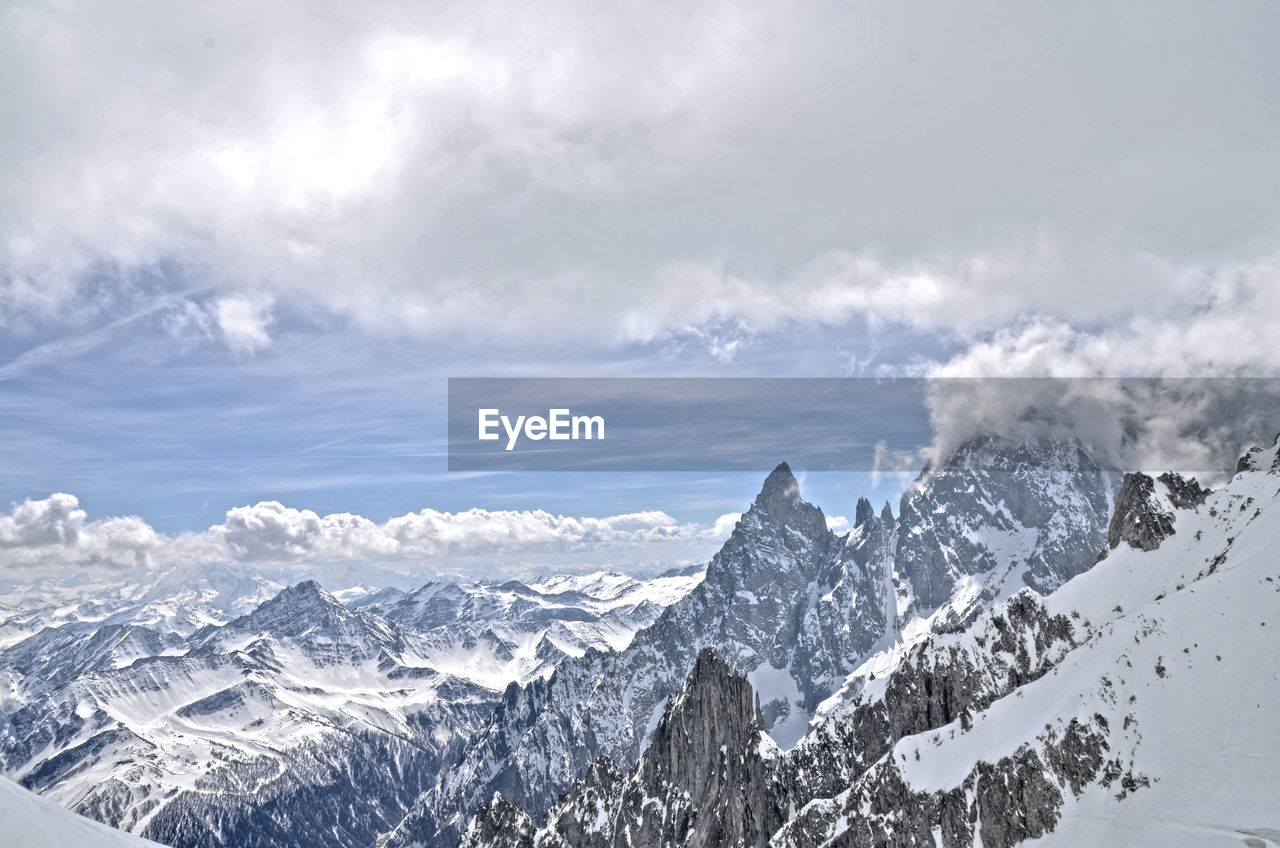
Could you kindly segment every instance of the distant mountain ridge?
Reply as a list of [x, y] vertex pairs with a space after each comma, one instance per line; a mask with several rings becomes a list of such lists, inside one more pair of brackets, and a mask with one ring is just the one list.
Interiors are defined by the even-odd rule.
[[[573, 590], [542, 592], [517, 582], [460, 584], [438, 581], [413, 591], [359, 592], [346, 604], [312, 579], [284, 588], [235, 568], [195, 575], [190, 583], [164, 574], [152, 586], [124, 590], [71, 606], [23, 606], [15, 643], [0, 653], [0, 768], [24, 785], [94, 818], [167, 843], [185, 845], [341, 846], [371, 842], [398, 822], [407, 807], [457, 755], [508, 681], [537, 679], [565, 657], [626, 644], [633, 633], [702, 578], [688, 570], [648, 581], [608, 574], [580, 575]], [[442, 601], [435, 620], [423, 608]], [[368, 811], [355, 819], [347, 812], [355, 806]]]

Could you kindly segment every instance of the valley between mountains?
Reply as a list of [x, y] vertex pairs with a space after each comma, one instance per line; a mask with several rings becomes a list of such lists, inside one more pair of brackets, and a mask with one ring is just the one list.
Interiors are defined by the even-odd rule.
[[784, 463], [774, 470], [709, 564], [645, 579], [605, 573], [521, 582], [436, 581], [412, 590], [374, 586], [328, 588], [237, 568], [151, 574], [124, 585], [31, 584], [0, 598], [0, 765], [0, 818], [30, 823], [31, 833], [91, 833], [104, 844], [326, 848], [604, 848], [608, 846], [873, 846], [1280, 845], [1280, 724], [1280, 444], [1254, 448], [1213, 492], [1176, 474], [1106, 473], [1076, 441], [1014, 441], [986, 434], [922, 473], [895, 507], [859, 501], [852, 530], [836, 534]]

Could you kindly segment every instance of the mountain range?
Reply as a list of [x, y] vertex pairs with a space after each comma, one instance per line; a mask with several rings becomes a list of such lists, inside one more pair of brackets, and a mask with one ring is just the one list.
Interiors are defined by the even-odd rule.
[[1280, 845], [1271, 799], [1279, 738], [1270, 720], [1280, 687], [1275, 648], [1280, 571], [1272, 554], [1280, 537], [1278, 445], [1247, 452], [1234, 477], [1214, 492], [1175, 474], [1108, 474], [1073, 440], [1017, 441], [988, 434], [971, 440], [917, 479], [894, 509], [858, 501], [853, 528], [836, 534], [784, 463], [774, 470], [709, 565], [644, 580], [607, 575], [330, 593], [313, 580], [285, 587], [248, 575], [172, 580], [105, 598], [10, 599], [0, 663], [0, 768], [15, 781], [66, 808], [165, 844], [515, 848], [691, 845], [716, 846], [1115, 844]]

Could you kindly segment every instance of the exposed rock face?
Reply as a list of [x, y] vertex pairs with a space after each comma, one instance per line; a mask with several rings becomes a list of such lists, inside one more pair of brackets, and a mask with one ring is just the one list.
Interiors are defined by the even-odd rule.
[[1125, 475], [1117, 497], [1107, 534], [1107, 546], [1103, 554], [1118, 547], [1122, 542], [1144, 551], [1156, 550], [1162, 541], [1175, 533], [1175, 511], [1195, 509], [1211, 494], [1210, 490], [1202, 487], [1195, 479], [1187, 480], [1175, 473], [1167, 472], [1155, 480], [1140, 471]]
[[1108, 512], [1105, 475], [1078, 443], [1066, 441], [1013, 442], [994, 436], [980, 436], [965, 443], [935, 471], [925, 473], [903, 497], [899, 517], [900, 537], [894, 568], [910, 586], [915, 611], [931, 612], [950, 599], [958, 579], [977, 574], [987, 575], [987, 601], [999, 591], [998, 582], [1010, 576], [1044, 594], [1092, 566], [1102, 545]]
[[[851, 533], [830, 568], [816, 583], [816, 596], [804, 611], [790, 665], [791, 675], [806, 696], [803, 706], [809, 713], [837, 687], [882, 635], [896, 629], [897, 623], [892, 567], [894, 546], [897, 538], [892, 526], [873, 515]], [[767, 720], [769, 705], [765, 703]]]
[[1177, 473], [1171, 472], [1165, 472], [1156, 479], [1164, 485], [1169, 499], [1173, 506], [1179, 509], [1193, 509], [1201, 505], [1211, 493], [1210, 489], [1202, 487], [1195, 478], [1187, 480]]
[[782, 820], [770, 797], [766, 763], [761, 751], [769, 742], [748, 680], [733, 673], [711, 648], [702, 652], [684, 686], [670, 701], [650, 744], [626, 783], [613, 841], [615, 847], [656, 848], [678, 845], [730, 848], [734, 846], [764, 846]]
[[646, 750], [624, 778], [612, 761], [602, 757], [548, 811], [544, 825], [535, 835], [531, 818], [517, 806], [498, 796], [479, 808], [463, 830], [462, 848], [633, 848], [688, 846], [702, 848], [763, 848], [783, 821], [771, 790], [772, 764], [779, 754], [765, 733], [759, 708], [746, 677], [736, 675], [711, 647], [700, 653], [688, 678], [668, 703]]
[[496, 794], [489, 802], [479, 808], [458, 842], [458, 848], [534, 848], [534, 826], [532, 821], [518, 804], [503, 799], [500, 794]]
[[1116, 500], [1116, 505], [1108, 528], [1107, 541], [1109, 549], [1114, 549], [1123, 542], [1132, 547], [1147, 551], [1155, 550], [1161, 541], [1174, 533], [1172, 509], [1156, 493], [1154, 480], [1148, 475], [1138, 472], [1126, 474]]
[[897, 740], [963, 720], [1020, 686], [1044, 675], [1076, 644], [1072, 626], [1064, 616], [1049, 614], [1042, 601], [1025, 591], [1011, 599], [1004, 610], [982, 620], [982, 630], [963, 643], [934, 636], [911, 649], [887, 679], [852, 678], [849, 704], [837, 715], [817, 724], [795, 749], [789, 753], [781, 769], [790, 807], [800, 809], [813, 798], [835, 796], [886, 754]]
[[854, 526], [861, 526], [875, 515], [873, 508], [869, 500], [864, 497], [860, 497], [856, 505]]
[[[886, 760], [857, 781], [835, 807], [848, 822], [843, 828], [802, 818], [792, 821], [770, 843], [779, 848], [804, 848], [818, 844], [856, 848], [891, 845], [912, 848], [939, 845], [934, 836], [937, 832], [942, 848], [968, 848], [979, 843], [986, 848], [1006, 848], [1051, 832], [1060, 818], [1064, 797], [1056, 782], [1079, 775], [1087, 785], [1101, 773], [1106, 743], [1100, 735], [1077, 724], [1071, 726], [1066, 739], [1056, 743], [1053, 765], [1044, 762], [1034, 745], [1022, 745], [1016, 752], [993, 763], [979, 762], [956, 788], [931, 792], [914, 791], [904, 780], [897, 764]], [[1054, 767], [1071, 768], [1070, 775]]]
[[1271, 451], [1260, 445], [1249, 448], [1243, 455], [1239, 457], [1235, 471], [1238, 473], [1246, 471], [1275, 471], [1280, 470], [1280, 456], [1276, 453], [1275, 449], [1280, 446], [1280, 434], [1277, 434], [1271, 446]]
[[882, 509], [880, 516], [883, 523], [888, 527], [892, 527], [894, 523], [894, 518], [891, 507], [888, 501], [886, 501]]
[[614, 836], [613, 829], [622, 801], [624, 775], [612, 760], [602, 757], [593, 764], [582, 779], [575, 782], [549, 813], [539, 841], [541, 848], [561, 844], [582, 848], [610, 848]]

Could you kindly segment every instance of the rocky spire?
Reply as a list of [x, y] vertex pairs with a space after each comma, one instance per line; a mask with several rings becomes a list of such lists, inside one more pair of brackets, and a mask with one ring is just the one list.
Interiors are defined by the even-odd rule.
[[1195, 479], [1187, 480], [1175, 473], [1167, 472], [1154, 480], [1147, 473], [1126, 473], [1117, 496], [1107, 535], [1107, 550], [1114, 549], [1122, 542], [1145, 551], [1155, 550], [1165, 538], [1174, 534], [1175, 509], [1195, 509], [1211, 494], [1211, 490], [1200, 486]]
[[782, 462], [769, 474], [752, 506], [771, 515], [782, 515], [794, 508], [795, 504], [801, 501], [799, 485], [787, 462]]
[[856, 506], [854, 526], [861, 526], [874, 517], [874, 510], [869, 500], [864, 497], [859, 497]]
[[[734, 846], [765, 846], [771, 833], [781, 824], [781, 816], [767, 795], [767, 765], [761, 752], [769, 747], [754, 694], [745, 676], [735, 675], [713, 648], [702, 649], [683, 687], [671, 698], [649, 746], [633, 771], [638, 779], [629, 781], [620, 819], [628, 830], [614, 844], [643, 845], [696, 845], [711, 848]], [[656, 806], [650, 802], [655, 797], [665, 802]]]
[[891, 527], [894, 523], [894, 518], [890, 504], [886, 499], [880, 516], [886, 527]]
[[787, 463], [782, 461], [767, 477], [749, 512], [757, 518], [762, 525], [793, 530], [811, 539], [818, 540], [828, 535], [825, 517], [821, 509], [804, 500], [801, 495], [799, 484]]

